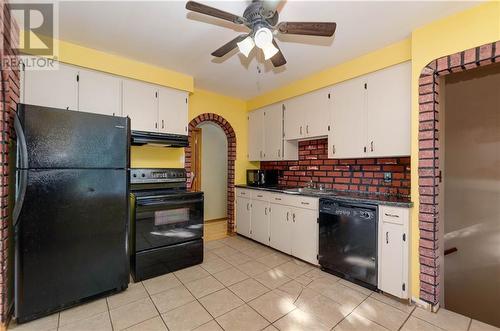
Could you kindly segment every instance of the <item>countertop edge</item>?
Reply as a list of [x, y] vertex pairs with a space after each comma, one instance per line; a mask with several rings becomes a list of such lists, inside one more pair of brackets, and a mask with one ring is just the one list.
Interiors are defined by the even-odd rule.
[[278, 193], [311, 197], [335, 199], [344, 201], [363, 202], [373, 203], [379, 205], [399, 207], [407, 208], [411, 208], [414, 206], [413, 202], [386, 201], [377, 199], [363, 198], [343, 196], [327, 195], [322, 195], [303, 193], [298, 193], [292, 194], [280, 189], [265, 187], [261, 187], [249, 186], [241, 184], [234, 186], [237, 188], [248, 189]]

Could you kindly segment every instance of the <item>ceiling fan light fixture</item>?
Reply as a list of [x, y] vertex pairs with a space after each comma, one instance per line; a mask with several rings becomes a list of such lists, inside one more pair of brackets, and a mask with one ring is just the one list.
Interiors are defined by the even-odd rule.
[[262, 50], [264, 54], [264, 59], [267, 60], [271, 58], [278, 53], [279, 50], [271, 43], [271, 44], [265, 46]]
[[243, 40], [242, 41], [237, 43], [239, 50], [245, 57], [248, 57], [250, 52], [254, 48], [255, 44], [251, 36], [249, 36]]
[[273, 45], [273, 34], [270, 29], [265, 27], [261, 27], [256, 31], [254, 36], [255, 44], [258, 47], [263, 50], [265, 60], [267, 60], [274, 56], [279, 50]]

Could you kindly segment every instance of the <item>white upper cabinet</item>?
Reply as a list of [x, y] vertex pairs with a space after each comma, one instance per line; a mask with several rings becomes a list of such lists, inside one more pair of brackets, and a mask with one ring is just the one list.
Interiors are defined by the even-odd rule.
[[360, 78], [356, 78], [334, 85], [331, 94], [332, 105], [331, 112], [331, 125], [328, 142], [329, 147], [328, 152], [329, 158], [350, 158], [359, 157], [364, 155], [365, 143], [366, 139], [365, 134], [365, 95], [364, 80]]
[[290, 140], [309, 138], [324, 136], [328, 135], [328, 127], [330, 123], [330, 110], [331, 106], [330, 95], [330, 87], [315, 91], [290, 99], [285, 102], [284, 121], [285, 139]]
[[184, 91], [163, 87], [158, 87], [158, 96], [159, 132], [183, 135], [187, 135], [188, 111], [188, 93]]
[[260, 160], [264, 158], [264, 110], [256, 110], [248, 113], [248, 157], [249, 161], [256, 161]]
[[270, 106], [263, 108], [264, 115], [263, 119], [264, 137], [264, 155], [263, 160], [279, 160], [283, 159], [283, 123], [282, 116], [283, 112], [281, 104], [275, 104]]
[[25, 70], [23, 82], [23, 103], [49, 107], [73, 110], [78, 110], [78, 81], [77, 83], [78, 68], [60, 63], [58, 70]]
[[366, 76], [367, 90], [366, 98], [367, 124], [367, 156], [373, 157], [392, 156], [405, 156], [410, 155], [411, 127], [410, 129], [411, 99], [411, 66], [410, 62], [405, 62], [373, 73]]
[[146, 84], [141, 82], [129, 80], [123, 80], [123, 116], [129, 116], [131, 120], [131, 129], [139, 131], [158, 132], [158, 114], [157, 89], [154, 85]]
[[78, 110], [81, 111], [114, 116], [121, 116], [121, 78], [90, 70], [81, 69], [79, 70], [78, 89]]

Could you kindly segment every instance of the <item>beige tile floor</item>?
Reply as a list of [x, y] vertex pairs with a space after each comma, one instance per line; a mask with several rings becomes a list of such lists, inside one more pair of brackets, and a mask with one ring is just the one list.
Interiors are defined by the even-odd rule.
[[414, 331], [421, 330], [478, 331], [499, 330], [464, 316], [442, 309], [436, 314], [394, 300], [323, 272], [316, 268], [241, 237], [234, 236], [219, 240], [206, 242], [204, 264], [130, 285], [128, 289], [124, 292], [49, 316], [29, 323], [18, 325], [12, 323], [9, 329], [18, 331], [25, 330], [68, 330], [85, 331], [118, 330], [154, 331], [167, 330], [226, 330], [230, 331], [275, 330], [289, 331], [312, 330], [395, 330]]

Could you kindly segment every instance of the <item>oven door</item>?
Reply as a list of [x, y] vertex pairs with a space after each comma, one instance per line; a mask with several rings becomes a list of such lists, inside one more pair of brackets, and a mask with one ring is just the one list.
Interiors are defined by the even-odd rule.
[[203, 234], [203, 192], [186, 192], [160, 196], [142, 196], [136, 197], [135, 210], [135, 234], [136, 240], [135, 251], [137, 252], [187, 242], [193, 240], [202, 238]]

